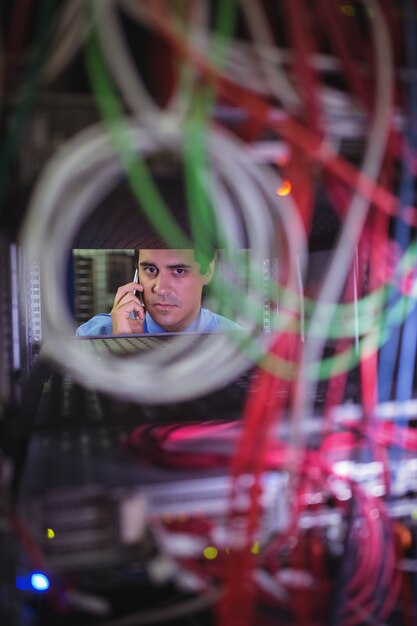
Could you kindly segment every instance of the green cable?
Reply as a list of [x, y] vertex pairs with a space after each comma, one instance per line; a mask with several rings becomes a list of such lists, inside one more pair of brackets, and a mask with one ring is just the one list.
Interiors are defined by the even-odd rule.
[[126, 122], [111, 78], [104, 63], [96, 30], [92, 27], [87, 41], [86, 50], [87, 69], [97, 104], [109, 132], [110, 139], [120, 160], [128, 179], [129, 184], [140, 204], [148, 220], [165, 242], [173, 248], [185, 248], [190, 247], [189, 241], [169, 212], [157, 187], [154, 182], [144, 161], [136, 152], [129, 133], [129, 128]]
[[[205, 264], [211, 260], [211, 250], [216, 247], [221, 247], [220, 240], [224, 241], [220, 232], [216, 227], [215, 214], [205, 185], [208, 181], [206, 174], [209, 170], [207, 163], [207, 142], [208, 126], [215, 100], [215, 92], [212, 86], [208, 84], [201, 86], [197, 80], [197, 92], [192, 102], [192, 110], [184, 128], [184, 146], [185, 178], [189, 215], [193, 237], [196, 247], [205, 259]], [[224, 57], [234, 30], [236, 19], [236, 0], [226, 0], [218, 5], [215, 22], [214, 33], [220, 36], [221, 46], [217, 40], [209, 53], [208, 62], [213, 67], [220, 68], [224, 61]], [[194, 76], [198, 79], [196, 71]]]
[[[103, 62], [98, 39], [96, 34], [92, 29], [87, 46], [87, 66], [97, 103], [110, 132], [110, 136], [129, 179], [130, 184], [141, 204], [149, 220], [155, 228], [172, 247], [189, 247], [189, 243], [168, 211], [143, 161], [138, 157], [130, 140], [126, 123], [111, 80]], [[197, 106], [185, 129], [185, 151], [188, 175], [187, 187], [191, 205], [200, 216], [199, 220], [193, 217], [193, 233], [200, 242], [207, 234], [207, 225], [211, 237], [214, 237], [213, 210], [202, 191], [200, 176], [204, 174], [206, 165], [204, 158], [204, 143], [209, 97], [207, 96], [200, 101], [196, 101]], [[348, 371], [352, 366], [358, 363], [362, 352], [369, 353], [378, 348], [389, 335], [390, 325], [401, 323], [404, 318], [403, 295], [399, 300], [387, 313], [388, 324], [386, 332], [380, 335], [378, 322], [383, 314], [382, 305], [386, 302], [387, 286], [383, 285], [380, 289], [359, 301], [360, 317], [365, 311], [368, 316], [376, 315], [369, 333], [360, 339], [360, 350], [351, 347], [338, 354], [321, 360], [319, 366], [311, 363], [308, 371], [314, 379], [313, 372], [318, 372], [317, 378], [322, 379]], [[257, 342], [247, 336], [239, 341], [239, 346], [251, 360], [257, 362], [260, 366], [284, 378], [293, 378], [296, 372], [296, 365], [265, 351]], [[345, 337], [346, 333], [338, 329], [344, 316], [352, 321], [353, 304], [342, 305], [337, 306], [335, 320], [331, 326], [330, 338]], [[416, 245], [412, 244], [401, 262], [406, 266], [410, 256], [413, 260], [416, 256]], [[307, 310], [312, 310], [314, 302], [306, 298]], [[253, 306], [254, 316], [258, 319], [259, 307]], [[417, 285], [415, 281], [412, 296], [416, 300]], [[288, 296], [288, 290], [281, 288], [281, 294]], [[375, 344], [375, 339], [379, 334], [379, 340]], [[289, 324], [289, 316], [285, 323]]]

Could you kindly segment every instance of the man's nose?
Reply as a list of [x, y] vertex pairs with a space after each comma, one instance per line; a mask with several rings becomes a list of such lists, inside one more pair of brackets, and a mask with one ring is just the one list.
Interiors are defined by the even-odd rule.
[[160, 272], [155, 279], [153, 287], [153, 291], [158, 294], [163, 295], [170, 293], [171, 289], [171, 285], [170, 276], [166, 274]]

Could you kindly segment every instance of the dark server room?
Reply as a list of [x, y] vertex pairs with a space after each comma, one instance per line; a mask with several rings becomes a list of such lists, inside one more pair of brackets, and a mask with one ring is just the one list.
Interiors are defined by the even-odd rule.
[[415, 171], [417, 167], [417, 3], [412, 0], [5, 0], [0, 6], [0, 625], [7, 626], [411, 626], [417, 625], [417, 212]]

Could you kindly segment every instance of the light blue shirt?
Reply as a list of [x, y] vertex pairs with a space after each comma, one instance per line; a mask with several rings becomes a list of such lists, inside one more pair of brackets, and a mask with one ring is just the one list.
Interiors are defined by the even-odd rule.
[[[202, 332], [225, 331], [242, 330], [241, 326], [234, 322], [205, 308], [201, 308], [199, 314], [191, 324], [181, 332]], [[95, 315], [95, 316], [77, 328], [76, 333], [77, 336], [93, 336], [112, 335], [112, 319], [110, 314], [104, 313]], [[146, 313], [144, 325], [144, 334], [157, 334], [169, 332], [158, 325], [151, 317], [148, 312]]]

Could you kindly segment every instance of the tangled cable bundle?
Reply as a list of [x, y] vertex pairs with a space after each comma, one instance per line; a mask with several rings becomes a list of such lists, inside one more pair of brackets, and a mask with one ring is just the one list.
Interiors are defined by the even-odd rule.
[[[42, 294], [44, 356], [78, 382], [137, 403], [176, 403], [220, 389], [251, 367], [257, 368], [238, 424], [138, 428], [130, 438], [129, 449], [170, 467], [228, 467], [231, 481], [227, 538], [218, 560], [179, 559], [182, 568], [194, 574], [214, 596], [219, 626], [283, 624], [324, 624], [349, 626], [387, 621], [395, 609], [408, 621], [412, 611], [405, 601], [407, 580], [397, 569], [402, 549], [388, 505], [393, 447], [398, 461], [416, 451], [415, 422], [405, 404], [413, 398], [417, 318], [415, 173], [417, 138], [414, 116], [416, 105], [417, 33], [412, 0], [367, 0], [345, 3], [328, 0], [276, 3], [258, 0], [171, 2], [164, 0], [92, 0], [86, 3], [67, 1], [57, 13], [48, 54], [28, 71], [27, 87], [36, 79], [45, 87], [53, 83], [82, 50], [91, 90], [102, 119], [65, 142], [46, 164], [35, 187], [20, 238], [25, 268], [39, 263], [41, 283], [48, 286]], [[187, 241], [152, 181], [151, 162], [167, 150], [182, 165], [188, 184], [188, 211], [198, 240], [204, 238], [207, 198], [230, 272], [247, 284], [239, 295], [242, 337], [217, 336], [206, 341], [177, 337], [167, 349], [124, 360], [110, 354], [97, 361], [85, 342], [74, 341], [74, 324], [62, 296], [68, 249], [84, 221], [125, 176], [144, 215], [165, 240]], [[318, 192], [324, 195], [340, 228], [317, 285], [309, 280], [309, 251]], [[267, 471], [288, 476], [288, 523], [254, 550], [263, 518], [262, 478]], [[381, 463], [380, 494], [373, 494], [352, 478], [338, 473], [336, 460], [359, 462], [366, 448], [366, 462]], [[354, 419], [334, 419], [354, 369], [360, 379], [360, 397]], [[130, 20], [147, 36], [151, 81], [126, 34], [125, 20]], [[276, 297], [278, 313], [265, 327], [265, 261], [278, 260], [278, 273], [267, 277]], [[314, 394], [323, 381], [328, 385], [321, 415], [315, 416]], [[214, 297], [219, 308], [228, 300], [228, 282], [215, 285]], [[244, 274], [235, 251], [249, 246], [250, 263]], [[203, 455], [194, 444], [213, 436], [213, 449]], [[218, 433], [230, 437], [228, 450], [215, 451]], [[334, 512], [341, 535], [334, 543], [329, 538]], [[248, 505], [242, 508], [242, 475], [253, 477], [244, 494]], [[394, 414], [382, 419], [381, 408], [394, 401]], [[313, 416], [321, 426], [312, 438], [308, 431]], [[11, 81], [13, 64], [7, 62], [6, 78]], [[21, 38], [16, 29], [12, 44], [17, 47]], [[349, 141], [358, 152], [349, 155]]]

